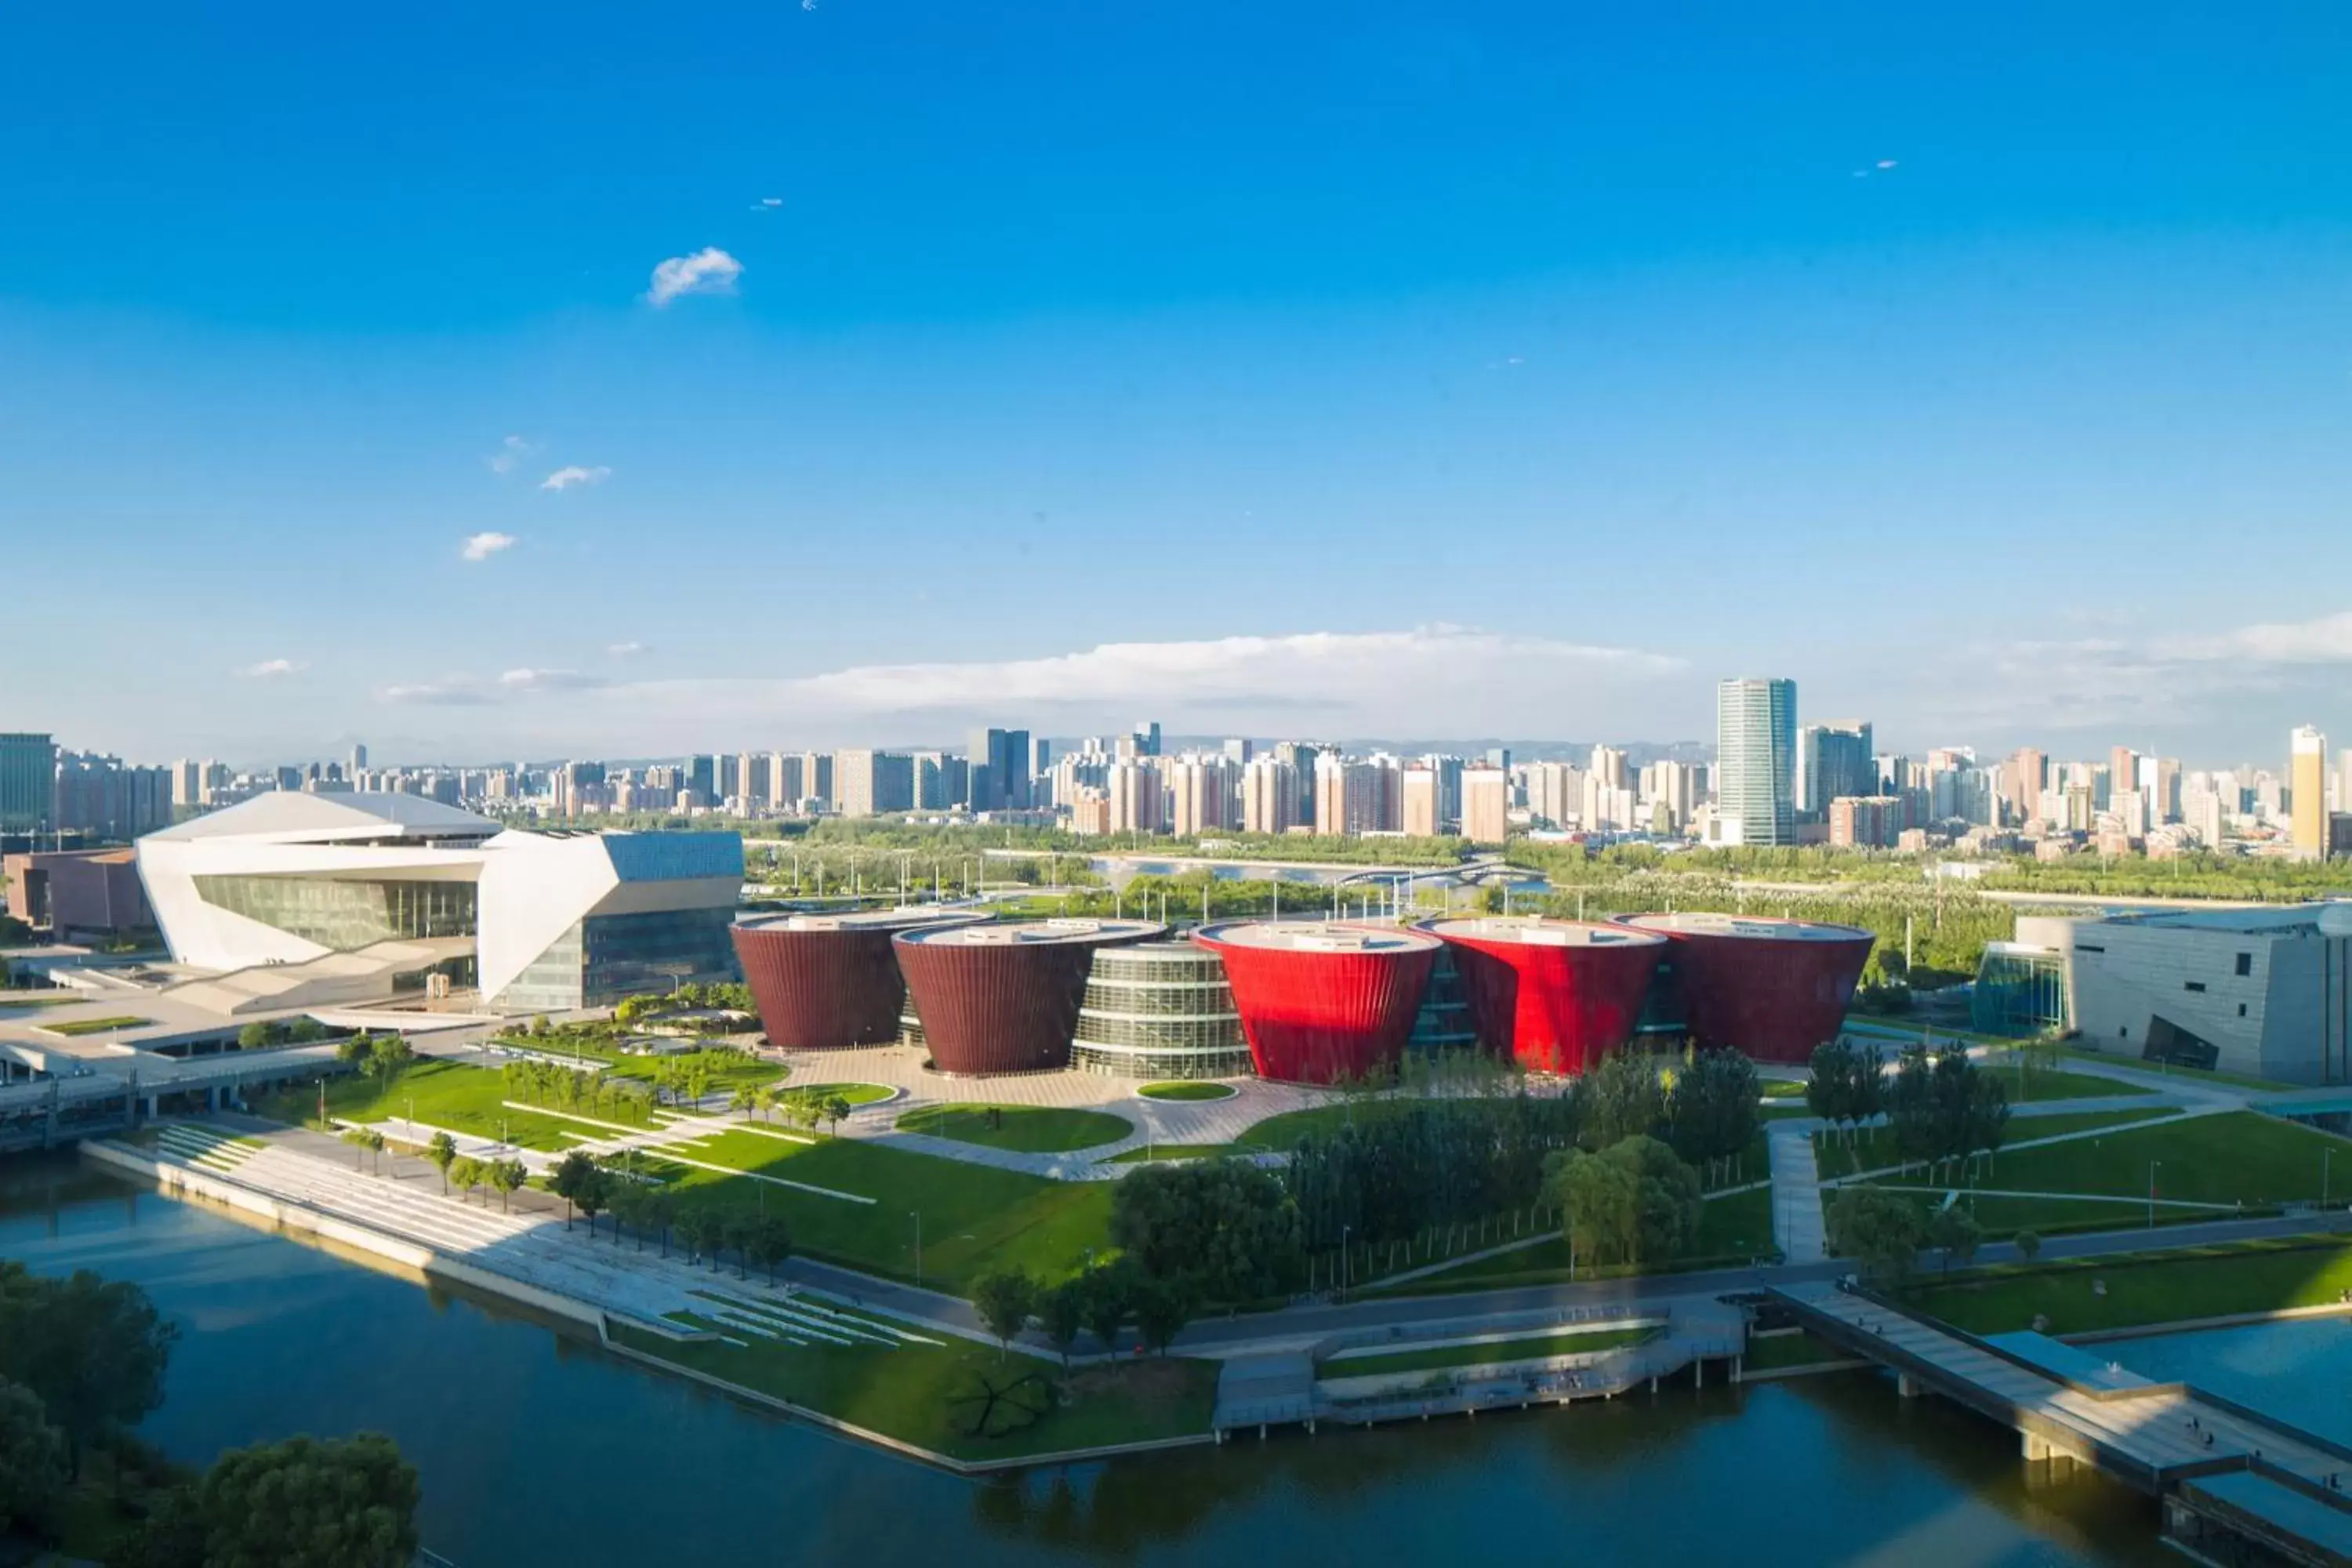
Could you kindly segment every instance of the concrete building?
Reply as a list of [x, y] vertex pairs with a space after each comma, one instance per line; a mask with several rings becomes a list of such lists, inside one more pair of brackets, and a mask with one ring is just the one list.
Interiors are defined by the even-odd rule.
[[2329, 852], [2329, 811], [2326, 797], [2326, 739], [2317, 729], [2307, 725], [2297, 729], [2292, 735], [2292, 775], [2290, 783], [2292, 811], [2292, 844], [2297, 858], [2321, 860]]
[[1034, 764], [1028, 731], [985, 728], [972, 731], [968, 746], [968, 789], [972, 811], [1029, 810], [1032, 801], [1030, 767]]
[[1499, 845], [1507, 837], [1508, 774], [1499, 767], [1470, 767], [1462, 772], [1462, 837], [1472, 843]]
[[1378, 782], [1371, 765], [1348, 760], [1336, 752], [1321, 752], [1315, 761], [1313, 824], [1318, 836], [1353, 836], [1378, 827]]
[[1842, 796], [1830, 801], [1828, 811], [1829, 843], [1838, 847], [1895, 848], [1906, 828], [1905, 803], [1900, 797], [1888, 795]]
[[172, 784], [169, 769], [126, 765], [119, 757], [61, 751], [57, 757], [50, 826], [62, 831], [79, 831], [98, 838], [127, 840], [168, 825], [172, 819]]
[[838, 813], [845, 817], [864, 817], [910, 810], [915, 806], [913, 758], [907, 754], [868, 750], [848, 750], [833, 753], [835, 798]]
[[2054, 966], [2063, 986], [2064, 1008], [2085, 1047], [2144, 1061], [2174, 1063], [2300, 1084], [2352, 1083], [2352, 903], [2325, 903], [2254, 909], [2158, 911], [2099, 918], [2021, 916], [2004, 961], [2037, 957]]
[[1112, 833], [1157, 834], [1167, 830], [1166, 792], [1157, 759], [1138, 759], [1113, 763], [1108, 773], [1106, 794], [1108, 801], [1108, 830]]
[[1794, 783], [1798, 696], [1794, 681], [1783, 679], [1725, 680], [1718, 685], [1716, 834], [1720, 844], [1785, 846], [1796, 843]]
[[168, 993], [226, 1013], [383, 999], [443, 976], [450, 985], [478, 987], [487, 1005], [503, 1012], [593, 1007], [688, 981], [731, 979], [736, 970], [728, 934], [743, 880], [742, 840], [735, 833], [506, 832], [488, 818], [408, 795], [273, 792], [140, 839], [136, 866], [173, 958], [212, 975]]
[[5, 882], [7, 913], [29, 924], [48, 928], [57, 941], [108, 940], [152, 931], [156, 924], [130, 848], [12, 854], [0, 858], [0, 879]]
[[1242, 826], [1244, 832], [1271, 836], [1285, 833], [1299, 824], [1297, 813], [1298, 790], [1295, 769], [1288, 763], [1268, 755], [1251, 760], [1242, 770], [1241, 796]]
[[1239, 767], [1223, 755], [1204, 756], [1194, 754], [1165, 763], [1170, 806], [1169, 830], [1178, 837], [1191, 837], [1236, 826]]
[[1402, 831], [1409, 837], [1428, 837], [1438, 836], [1441, 830], [1438, 814], [1438, 781], [1435, 770], [1425, 765], [1417, 765], [1405, 769], [1401, 779], [1402, 810]]
[[1842, 796], [1867, 797], [1878, 794], [1872, 724], [1860, 721], [1843, 721], [1799, 728], [1795, 785], [1797, 811], [1817, 820], [1824, 819], [1832, 802]]

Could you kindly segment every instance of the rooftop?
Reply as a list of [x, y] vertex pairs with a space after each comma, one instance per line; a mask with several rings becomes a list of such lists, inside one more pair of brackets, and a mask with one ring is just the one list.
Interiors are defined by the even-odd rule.
[[755, 916], [737, 921], [738, 929], [758, 931], [871, 931], [887, 932], [983, 921], [989, 917], [980, 912], [921, 908], [821, 913], [798, 912], [782, 915]]
[[1158, 922], [1131, 920], [1057, 919], [1034, 921], [941, 924], [929, 925], [898, 933], [895, 941], [938, 946], [1000, 947], [1083, 944], [1157, 936], [1167, 929]]
[[1875, 941], [1870, 932], [1851, 927], [1828, 923], [1705, 911], [1685, 911], [1622, 917], [1623, 923], [1643, 931], [1686, 935], [1716, 936], [1763, 941], [1838, 942]]
[[1247, 921], [1207, 927], [1198, 934], [1207, 941], [1232, 946], [1308, 953], [1398, 953], [1435, 949], [1439, 939], [1422, 930], [1352, 922], [1305, 921]]
[[2239, 907], [2208, 910], [2164, 910], [2121, 913], [2079, 922], [2208, 931], [2242, 935], [2304, 936], [2315, 933], [2324, 924], [2341, 927], [2331, 935], [2352, 935], [2352, 900], [2330, 900], [2300, 904], [2263, 907]]
[[499, 824], [476, 814], [419, 796], [379, 792], [340, 792], [326, 795], [275, 790], [147, 836], [151, 839], [178, 842], [239, 837], [268, 838], [289, 842], [332, 842], [342, 840], [485, 838], [500, 831]]
[[1433, 921], [1423, 928], [1443, 938], [1534, 946], [1579, 947], [1607, 945], [1659, 946], [1668, 940], [1664, 934], [1623, 926], [1565, 921], [1540, 917], [1479, 917]]

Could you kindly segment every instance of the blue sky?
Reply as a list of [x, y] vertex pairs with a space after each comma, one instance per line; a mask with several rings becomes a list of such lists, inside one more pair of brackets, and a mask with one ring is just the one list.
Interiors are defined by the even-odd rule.
[[[1707, 734], [1718, 675], [1794, 674], [1808, 715], [1871, 717], [1895, 743], [2157, 747], [2207, 761], [2273, 760], [2306, 719], [2352, 744], [2352, 17], [2328, 5], [2024, 7], [1922, 16], [1883, 6], [1756, 7], [959, 5], [897, 0], [747, 6], [243, 7], [46, 7], [14, 19], [0, 90], [0, 570], [14, 633], [0, 721], [142, 757], [310, 755], [364, 736], [380, 755], [472, 757], [950, 740], [976, 715], [1062, 733], [1153, 715], [1178, 731], [1672, 740]], [[699, 257], [702, 289], [656, 300], [656, 267]]]

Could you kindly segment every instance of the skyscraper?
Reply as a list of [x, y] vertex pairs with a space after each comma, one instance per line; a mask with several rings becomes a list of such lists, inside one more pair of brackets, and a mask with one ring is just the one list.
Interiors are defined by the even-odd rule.
[[968, 745], [968, 792], [972, 811], [1027, 810], [1032, 805], [1031, 773], [1033, 755], [1028, 731], [989, 728], [971, 731]]
[[2316, 728], [2305, 724], [2293, 732], [2291, 773], [2292, 842], [2297, 858], [2325, 858], [2328, 851], [2329, 814], [2326, 799], [2326, 739]]
[[1465, 767], [1461, 777], [1462, 808], [1461, 837], [1474, 843], [1502, 844], [1507, 834], [1508, 776], [1501, 767]]
[[52, 736], [47, 733], [0, 733], [0, 831], [39, 832], [56, 826], [53, 817], [58, 753]]
[[1804, 726], [1800, 729], [1795, 779], [1795, 809], [1815, 819], [1824, 819], [1831, 802], [1841, 797], [1865, 797], [1878, 794], [1872, 725], [1866, 721], [1852, 721]]
[[1717, 819], [1718, 840], [1724, 844], [1784, 846], [1795, 843], [1794, 768], [1796, 746], [1797, 692], [1794, 681], [1783, 678], [1723, 680], [1718, 686]]
[[859, 749], [834, 752], [834, 779], [841, 816], [861, 817], [911, 809], [914, 805], [914, 762], [909, 754]]

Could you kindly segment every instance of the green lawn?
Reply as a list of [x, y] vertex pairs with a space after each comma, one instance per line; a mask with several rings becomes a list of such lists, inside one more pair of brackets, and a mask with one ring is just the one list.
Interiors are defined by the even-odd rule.
[[[774, 1340], [751, 1339], [741, 1348], [716, 1342], [679, 1343], [641, 1330], [615, 1327], [615, 1339], [634, 1349], [952, 1457], [968, 1459], [1006, 1458], [1206, 1433], [1213, 1411], [1218, 1363], [1176, 1358], [1087, 1368], [1066, 1377], [1053, 1363], [958, 1340], [938, 1346], [797, 1348]], [[1062, 1386], [1064, 1400], [1033, 1425], [993, 1440], [966, 1436], [953, 1426], [950, 1402], [983, 1375], [1003, 1382], [1031, 1371]]]
[[79, 1037], [152, 1025], [155, 1020], [137, 1016], [112, 1016], [37, 1025], [44, 1032], [64, 1037]]
[[[508, 1141], [534, 1150], [560, 1152], [604, 1134], [588, 1123], [500, 1106], [509, 1092], [500, 1072], [445, 1060], [423, 1059], [382, 1089], [366, 1078], [350, 1077], [331, 1080], [326, 1089], [329, 1115], [359, 1122], [409, 1118], [413, 1100], [415, 1120], [425, 1125]], [[312, 1087], [289, 1089], [263, 1102], [260, 1113], [290, 1122], [306, 1122], [317, 1115], [318, 1093]], [[615, 1116], [583, 1106], [576, 1114], [623, 1126]]]
[[[1839, 1177], [1896, 1165], [1902, 1159], [1890, 1129], [1883, 1126], [1858, 1130], [1850, 1142], [1844, 1133], [1821, 1132], [1814, 1133], [1817, 1165], [1822, 1178]], [[2061, 1113], [2009, 1119], [2004, 1131], [2004, 1142], [2007, 1146], [2106, 1127], [2121, 1127], [2177, 1113], [2168, 1109], [2154, 1109]], [[1993, 1160], [1993, 1174], [1982, 1178], [1981, 1185], [2020, 1186], [2006, 1174], [2011, 1163], [2029, 1157], [2033, 1150], [2020, 1153], [1997, 1153]]]
[[1979, 1334], [2029, 1328], [2037, 1314], [2047, 1317], [2053, 1333], [2064, 1334], [2336, 1302], [2352, 1282], [2352, 1244], [2315, 1238], [2235, 1245], [1977, 1271], [1947, 1286], [1928, 1281], [1913, 1291], [1914, 1305]]
[[925, 1108], [901, 1116], [896, 1125], [900, 1131], [923, 1133], [981, 1146], [1022, 1152], [1066, 1152], [1118, 1142], [1135, 1131], [1132, 1124], [1121, 1117], [1096, 1111], [1015, 1106], [957, 1105]]
[[1052, 1283], [1080, 1270], [1089, 1250], [1106, 1254], [1112, 1183], [1065, 1183], [855, 1140], [826, 1138], [803, 1145], [739, 1130], [711, 1139], [707, 1148], [679, 1150], [682, 1156], [877, 1200], [869, 1205], [685, 1167], [672, 1187], [693, 1200], [784, 1213], [792, 1221], [797, 1251], [900, 1279], [916, 1277], [916, 1214], [920, 1214], [921, 1278], [926, 1284], [960, 1292], [980, 1275], [1001, 1267], [1023, 1267]]
[[1370, 1121], [1381, 1117], [1397, 1101], [1369, 1101], [1354, 1103], [1339, 1103], [1275, 1115], [1253, 1125], [1241, 1135], [1236, 1144], [1252, 1149], [1286, 1152], [1307, 1134], [1327, 1132], [1358, 1121]]
[[[2144, 1203], [2121, 1204], [2080, 1198], [2016, 1198], [1963, 1194], [1961, 1202], [1970, 1209], [1988, 1238], [2005, 1238], [2022, 1229], [2046, 1237], [2070, 1232], [2120, 1230], [2147, 1226], [2149, 1210]], [[2170, 1206], [2159, 1201], [2155, 1211], [2158, 1226], [2208, 1221], [2229, 1216], [2207, 1209]], [[1940, 1195], [1927, 1201], [1940, 1202]]]
[[[708, 1093], [724, 1094], [738, 1087], [762, 1087], [782, 1082], [788, 1070], [773, 1063], [735, 1051], [715, 1049], [709, 1053], [714, 1064], [709, 1079]], [[656, 1080], [660, 1062], [680, 1058], [629, 1055], [612, 1058], [604, 1071], [608, 1077], [628, 1079], [650, 1084]]]
[[2027, 1191], [2146, 1196], [2154, 1161], [2157, 1196], [2203, 1202], [2265, 1206], [2321, 1197], [2324, 1152], [2333, 1151], [2331, 1196], [2340, 1200], [2352, 1191], [2352, 1142], [2250, 1111], [2235, 1111], [2000, 1155], [1980, 1181], [1983, 1185]]
[[66, 990], [28, 994], [0, 992], [0, 1008], [34, 1008], [59, 1005], [66, 1002], [83, 1000], [79, 994]]
[[2012, 1065], [1994, 1061], [1986, 1062], [1981, 1070], [1999, 1079], [2012, 1104], [2105, 1097], [2142, 1095], [2156, 1092], [2153, 1089], [2102, 1077], [2054, 1068], [2031, 1069], [2021, 1075]]
[[2160, 1077], [2177, 1077], [2193, 1084], [2219, 1084], [2261, 1091], [2291, 1090], [2299, 1086], [2252, 1077], [2145, 1061], [2135, 1056], [2088, 1050], [2079, 1047], [2064, 1047], [2061, 1054], [2081, 1059], [2108, 1062]]
[[1203, 1080], [1181, 1080], [1178, 1081], [1146, 1083], [1136, 1091], [1140, 1097], [1169, 1101], [1213, 1101], [1232, 1098], [1239, 1092], [1231, 1085]]
[[1805, 1100], [1810, 1086], [1807, 1081], [1789, 1079], [1764, 1079], [1761, 1085], [1761, 1093], [1766, 1099]]
[[1318, 1363], [1317, 1375], [1327, 1378], [1380, 1375], [1497, 1364], [1563, 1355], [1597, 1352], [1644, 1342], [1658, 1332], [1653, 1326], [1574, 1332], [1429, 1347], [1374, 1356], [1350, 1356]]
[[[1759, 1189], [1706, 1201], [1702, 1206], [1699, 1234], [1692, 1251], [1664, 1265], [1644, 1268], [1577, 1267], [1572, 1277], [1578, 1281], [1648, 1273], [1664, 1273], [1746, 1264], [1774, 1250], [1770, 1189]], [[1555, 1236], [1534, 1245], [1461, 1265], [1391, 1288], [1398, 1294], [1445, 1293], [1570, 1282], [1571, 1275], [1566, 1238]]]

